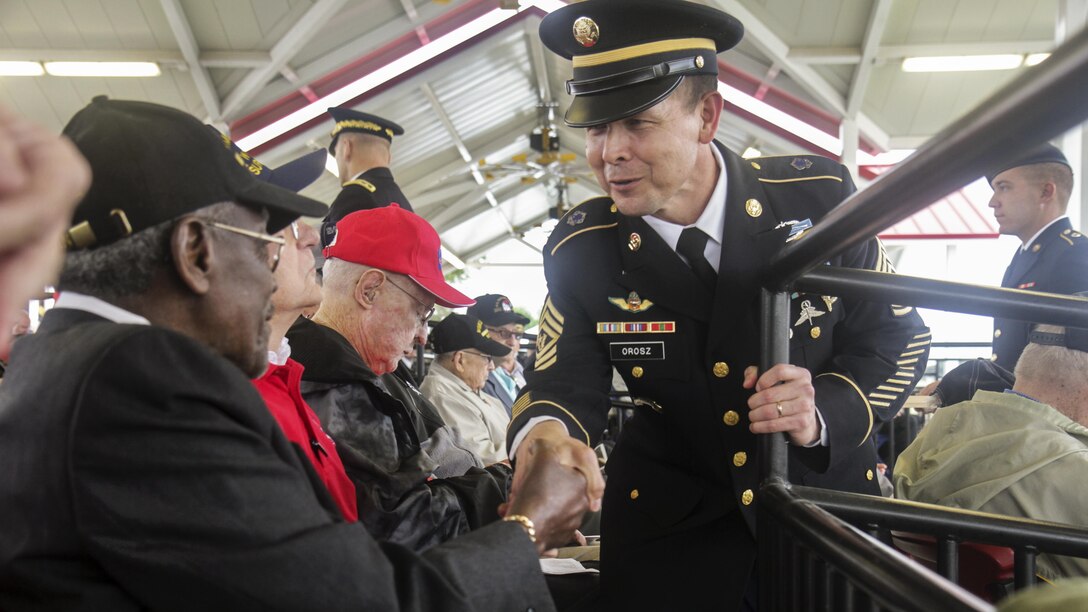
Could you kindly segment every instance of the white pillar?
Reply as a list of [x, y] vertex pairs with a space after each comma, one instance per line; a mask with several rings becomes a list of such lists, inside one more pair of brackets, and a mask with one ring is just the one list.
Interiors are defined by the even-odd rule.
[[841, 161], [850, 171], [856, 183], [858, 180], [857, 152], [859, 147], [859, 136], [857, 123], [855, 119], [849, 118], [845, 118], [841, 121], [840, 128], [840, 137], [842, 144], [842, 150]]

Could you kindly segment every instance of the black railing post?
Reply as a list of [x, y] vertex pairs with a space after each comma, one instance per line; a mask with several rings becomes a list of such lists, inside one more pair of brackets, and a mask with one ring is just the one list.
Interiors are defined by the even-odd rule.
[[938, 573], [954, 583], [959, 581], [959, 568], [958, 549], [959, 543], [957, 539], [952, 537], [938, 537], [938, 541], [937, 569]]
[[[761, 299], [761, 324], [762, 328], [760, 369], [763, 373], [778, 363], [789, 363], [789, 302], [788, 293], [784, 291], [774, 292], [763, 289]], [[761, 479], [764, 483], [770, 478], [778, 478], [788, 483], [788, 471], [786, 441], [785, 434], [761, 435], [759, 441]]]
[[1034, 547], [1027, 546], [1014, 548], [1014, 582], [1016, 590], [1020, 590], [1034, 585], [1036, 581], [1036, 561], [1037, 551]]
[[[780, 529], [761, 507], [757, 515], [757, 570], [759, 574], [759, 605], [761, 609], [776, 610], [776, 602], [790, 601], [783, 598], [782, 590], [785, 585], [780, 579], [785, 571], [792, 570], [777, 544]], [[770, 292], [763, 289], [761, 297], [761, 349], [760, 370], [766, 371], [776, 364], [788, 362], [789, 341], [788, 336], [788, 295], [784, 292]], [[785, 434], [768, 434], [758, 436], [757, 444], [761, 484], [773, 481], [788, 482], [787, 454]]]

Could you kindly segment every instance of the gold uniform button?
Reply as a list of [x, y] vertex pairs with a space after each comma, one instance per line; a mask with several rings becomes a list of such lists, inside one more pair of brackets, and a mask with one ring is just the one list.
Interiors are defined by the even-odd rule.
[[632, 375], [636, 378], [641, 378], [644, 373], [644, 369], [639, 366], [634, 366], [631, 371]]
[[733, 464], [737, 467], [742, 467], [746, 464], [747, 458], [746, 452], [736, 452], [733, 457]]
[[723, 416], [723, 422], [728, 426], [735, 426], [739, 421], [739, 414], [732, 410], [728, 410]]
[[713, 366], [712, 371], [715, 377], [723, 378], [729, 375], [730, 369], [727, 363], [723, 362], [716, 362]]
[[1032, 252], [1036, 252], [1040, 251], [1041, 247], [1041, 246], [1037, 244], [1032, 247]]
[[995, 338], [1000, 338], [1003, 332], [999, 329], [995, 329], [993, 336]]
[[866, 479], [870, 481], [873, 480], [874, 476], [873, 470], [869, 469], [866, 473]]
[[753, 161], [752, 163], [751, 161], [751, 166], [756, 170], [761, 170], [761, 165], [758, 163]]
[[617, 212], [618, 208], [616, 204], [612, 204], [610, 207], [610, 212], [614, 213]]
[[817, 339], [819, 338], [821, 334], [821, 330], [819, 326], [813, 326], [810, 331], [810, 335], [813, 339]]
[[745, 208], [748, 215], [754, 218], [759, 217], [762, 213], [762, 205], [758, 200], [754, 199], [748, 199], [745, 204]]
[[639, 493], [638, 489], [632, 489], [629, 495], [631, 500], [635, 500], [639, 497]]
[[701, 56], [697, 56], [695, 59], [695, 64], [696, 68], [702, 68], [704, 65], [705, 59]]
[[750, 489], [746, 489], [741, 496], [741, 500], [742, 504], [746, 506], [751, 504], [754, 499], [754, 492]]
[[991, 361], [997, 361], [998, 357], [999, 356], [995, 353], [993, 353], [990, 358]]

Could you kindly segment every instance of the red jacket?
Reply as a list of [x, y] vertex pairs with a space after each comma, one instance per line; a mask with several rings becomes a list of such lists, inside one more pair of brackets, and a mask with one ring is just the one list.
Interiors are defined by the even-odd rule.
[[252, 381], [271, 412], [285, 433], [288, 439], [301, 447], [309, 458], [315, 470], [325, 484], [346, 519], [352, 523], [358, 520], [356, 493], [355, 487], [347, 475], [335, 448], [334, 442], [324, 431], [317, 416], [303, 400], [300, 391], [300, 383], [304, 367], [296, 361], [288, 359], [285, 365], [269, 364], [269, 370], [260, 378]]

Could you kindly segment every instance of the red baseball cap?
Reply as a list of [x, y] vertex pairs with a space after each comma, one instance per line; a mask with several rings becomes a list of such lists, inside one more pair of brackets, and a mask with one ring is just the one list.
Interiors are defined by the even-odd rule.
[[394, 204], [385, 207], [356, 211], [342, 218], [336, 225], [336, 233], [323, 251], [325, 259], [334, 258], [408, 276], [435, 297], [436, 303], [449, 308], [472, 306], [475, 301], [455, 289], [446, 282], [442, 272], [440, 239], [431, 225], [421, 217]]

